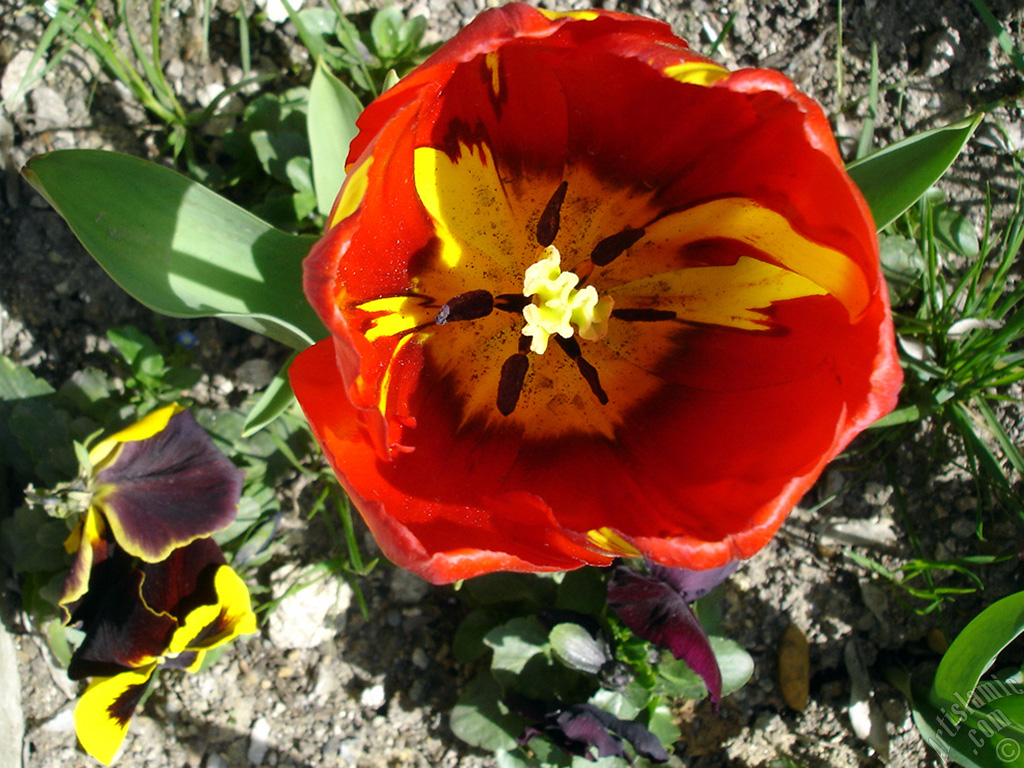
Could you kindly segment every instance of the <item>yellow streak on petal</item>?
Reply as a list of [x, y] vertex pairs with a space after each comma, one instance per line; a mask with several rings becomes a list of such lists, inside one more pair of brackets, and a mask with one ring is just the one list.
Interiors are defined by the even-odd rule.
[[570, 18], [585, 21], [592, 21], [599, 18], [599, 13], [592, 11], [579, 11], [557, 12], [537, 8], [539, 12], [550, 20], [556, 20], [562, 18]]
[[[760, 310], [770, 307], [773, 302], [825, 294], [825, 290], [812, 281], [779, 266], [748, 257], [740, 257], [734, 265], [694, 267], [632, 281], [609, 291], [615, 296], [659, 297], [656, 309], [675, 311], [678, 320], [696, 323], [718, 325], [753, 331], [763, 331], [770, 327], [770, 322]], [[622, 300], [622, 306], [632, 306], [630, 300]]]
[[355, 305], [356, 309], [369, 313], [380, 312], [389, 313], [373, 319], [364, 337], [371, 342], [383, 337], [394, 336], [408, 331], [430, 320], [422, 306], [422, 301], [416, 297], [408, 296], [396, 296], [375, 299]]
[[378, 401], [378, 408], [382, 416], [388, 419], [387, 406], [387, 400], [391, 381], [393, 364], [405, 346], [415, 337], [413, 333], [402, 338], [397, 344], [392, 354], [392, 357], [382, 377], [380, 387]]
[[495, 51], [485, 53], [485, 65], [491, 75], [491, 89], [494, 97], [497, 98], [500, 96], [500, 61], [498, 53]]
[[371, 157], [348, 175], [340, 195], [338, 203], [328, 227], [333, 227], [356, 211], [364, 199], [368, 185], [368, 174], [373, 158]]
[[444, 151], [428, 147], [417, 148], [414, 154], [414, 179], [418, 196], [435, 223], [437, 235], [441, 242], [441, 259], [446, 266], [453, 269], [459, 265], [468, 246], [477, 249], [482, 257], [506, 267], [520, 252], [517, 232], [521, 238], [524, 232], [523, 222], [515, 222], [490, 149], [484, 144], [460, 145], [460, 155], [454, 162]]
[[122, 443], [145, 440], [159, 433], [165, 428], [172, 417], [185, 410], [184, 406], [177, 404], [171, 404], [149, 414], [137, 422], [106, 438], [96, 445], [89, 453], [89, 460], [95, 474], [102, 464], [108, 463], [116, 447]]
[[86, 752], [101, 763], [108, 765], [112, 762], [126, 734], [130, 720], [121, 722], [111, 714], [111, 709], [116, 706], [118, 698], [133, 687], [145, 685], [157, 665], [153, 663], [146, 666], [120, 673], [111, 677], [94, 678], [80, 699], [74, 711], [75, 730], [79, 741]]
[[[218, 567], [214, 579], [214, 587], [217, 598], [217, 604], [199, 606], [187, 614], [182, 622], [172, 635], [168, 645], [167, 655], [172, 656], [187, 651], [195, 651], [201, 654], [187, 671], [196, 671], [201, 665], [203, 652], [228, 642], [240, 635], [254, 633], [257, 629], [255, 615], [252, 611], [249, 593], [244, 581], [227, 565]], [[218, 631], [197, 641], [200, 634], [212, 627]]]
[[856, 319], [866, 308], [870, 300], [870, 290], [867, 279], [860, 267], [843, 253], [811, 241], [796, 232], [784, 216], [745, 198], [727, 198], [713, 201], [664, 217], [647, 228], [646, 240], [669, 242], [679, 246], [711, 238], [724, 238], [739, 241], [762, 251], [787, 269], [811, 281], [839, 300], [846, 308], [852, 319]]
[[610, 528], [605, 527], [588, 531], [586, 535], [590, 542], [600, 549], [616, 554], [631, 557], [636, 557], [641, 556], [641, 552], [631, 544]]
[[727, 77], [730, 73], [727, 69], [708, 62], [686, 62], [666, 67], [664, 71], [667, 76], [682, 83], [707, 86]]

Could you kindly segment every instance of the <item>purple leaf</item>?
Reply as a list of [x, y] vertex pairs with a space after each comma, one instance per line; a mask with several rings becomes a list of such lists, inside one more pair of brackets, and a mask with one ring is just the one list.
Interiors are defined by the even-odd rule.
[[608, 604], [635, 635], [659, 647], [668, 649], [676, 659], [682, 660], [705, 682], [713, 705], [717, 708], [721, 697], [722, 681], [720, 670], [706, 634], [681, 593], [671, 582], [653, 576], [647, 577], [624, 565], [617, 565], [613, 569], [608, 589]]

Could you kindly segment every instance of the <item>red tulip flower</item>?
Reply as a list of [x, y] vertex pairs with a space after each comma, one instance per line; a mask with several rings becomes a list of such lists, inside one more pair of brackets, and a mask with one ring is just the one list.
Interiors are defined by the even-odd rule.
[[342, 483], [390, 559], [438, 584], [496, 570], [548, 571], [607, 564], [617, 555], [642, 555], [664, 565], [706, 569], [752, 555], [766, 543], [825, 466], [861, 429], [893, 408], [901, 379], [872, 219], [864, 201], [845, 173], [823, 111], [778, 72], [726, 69], [694, 53], [662, 23], [603, 10], [558, 14], [514, 4], [486, 12], [365, 111], [350, 149], [348, 175], [322, 238], [305, 261], [305, 291], [332, 335], [299, 356], [290, 373], [297, 397]]

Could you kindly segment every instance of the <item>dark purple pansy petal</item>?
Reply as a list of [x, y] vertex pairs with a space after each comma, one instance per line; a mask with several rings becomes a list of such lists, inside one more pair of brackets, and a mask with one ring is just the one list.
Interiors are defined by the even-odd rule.
[[738, 567], [740, 561], [732, 561], [720, 567], [706, 570], [692, 570], [684, 568], [674, 568], [648, 563], [649, 571], [652, 578], [665, 582], [681, 595], [685, 602], [690, 603], [700, 599], [730, 576]]
[[579, 751], [568, 749], [571, 753], [581, 755], [593, 761], [595, 759], [590, 751], [591, 747], [597, 748], [597, 757], [615, 756], [623, 758], [627, 757], [622, 740], [616, 735], [610, 732], [606, 724], [598, 713], [605, 714], [595, 706], [587, 704], [576, 704], [558, 713], [553, 724], [546, 725], [545, 732], [550, 738], [553, 733], [561, 735], [564, 743], [575, 746]]
[[226, 562], [220, 547], [210, 538], [196, 540], [185, 546], [175, 550], [163, 561], [156, 563], [144, 563], [139, 567], [144, 576], [142, 596], [147, 605], [154, 611], [166, 613], [180, 621], [196, 606], [217, 603], [217, 598], [213, 584], [213, 578], [217, 568]]
[[122, 443], [114, 461], [95, 475], [97, 493], [94, 503], [102, 509], [117, 541], [130, 553], [148, 562], [157, 562], [166, 558], [173, 549], [225, 528], [234, 520], [243, 480], [243, 472], [234, 466], [216, 447], [209, 436], [196, 422], [190, 411], [184, 410], [170, 418], [165, 428], [150, 438]]
[[[521, 747], [537, 736], [544, 736], [568, 754], [584, 757], [593, 762], [599, 757], [614, 756], [629, 759], [623, 744], [623, 739], [629, 742], [637, 754], [656, 762], [666, 762], [670, 757], [657, 738], [643, 725], [634, 721], [623, 720], [589, 703], [576, 704], [562, 708], [549, 709], [539, 702], [516, 695], [505, 701], [514, 711], [534, 721], [516, 741]], [[592, 750], [597, 749], [596, 758]]]
[[177, 626], [175, 618], [152, 610], [142, 601], [141, 592], [143, 574], [132, 566], [131, 558], [122, 551], [117, 551], [92, 569], [88, 590], [70, 618], [73, 623], [79, 624], [86, 636], [73, 656], [68, 669], [69, 678], [76, 680], [91, 676], [107, 677], [152, 663], [166, 651], [168, 641]]
[[645, 726], [638, 722], [631, 720], [624, 720], [589, 704], [577, 705], [592, 710], [593, 716], [603, 723], [610, 731], [625, 739], [637, 754], [654, 762], [659, 763], [668, 761], [669, 756], [658, 738]]
[[608, 604], [635, 635], [671, 652], [675, 658], [682, 660], [705, 681], [712, 702], [716, 707], [721, 698], [722, 682], [721, 673], [706, 634], [687, 603], [676, 589], [667, 582], [644, 576], [627, 566], [619, 565], [613, 568], [608, 590]]

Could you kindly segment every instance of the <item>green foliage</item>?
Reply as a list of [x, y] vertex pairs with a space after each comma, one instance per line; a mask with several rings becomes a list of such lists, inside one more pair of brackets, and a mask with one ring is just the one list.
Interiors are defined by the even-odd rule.
[[937, 193], [928, 194], [894, 228], [895, 234], [883, 236], [883, 265], [894, 284], [893, 293], [902, 304], [895, 318], [902, 348], [906, 379], [901, 407], [878, 425], [892, 426], [930, 416], [939, 425], [950, 425], [966, 456], [965, 468], [976, 478], [980, 498], [995, 498], [1003, 505], [1024, 515], [1012, 476], [1024, 473], [1024, 459], [995, 412], [999, 405], [1012, 399], [1007, 389], [1024, 378], [1024, 354], [1019, 347], [1024, 335], [1024, 285], [1010, 277], [1024, 238], [1024, 187], [1009, 221], [1001, 235], [993, 235], [987, 222], [982, 238], [966, 218], [948, 207]]
[[[947, 601], [963, 595], [979, 593], [984, 589], [984, 583], [976, 571], [979, 567], [1007, 561], [1014, 556], [1010, 555], [1000, 557], [987, 555], [968, 556], [957, 560], [944, 561], [916, 558], [906, 561], [893, 570], [871, 558], [851, 551], [846, 555], [856, 563], [886, 579], [907, 597], [924, 603], [909, 603], [911, 608], [919, 614], [927, 614], [942, 606]], [[954, 585], [935, 585], [936, 578], [939, 574], [954, 575], [960, 577]]]
[[393, 70], [402, 76], [425, 59], [427, 51], [420, 45], [427, 26], [424, 17], [405, 19], [399, 6], [389, 6], [375, 12], [367, 29], [361, 30], [341, 12], [336, 2], [332, 0], [332, 9], [314, 8], [288, 12], [300, 39], [315, 61], [323, 61], [332, 71], [345, 73], [365, 96], [373, 98], [383, 92], [388, 75]]
[[[20, 84], [19, 93], [26, 92], [47, 72], [58, 66], [63, 59], [77, 48], [91, 53], [110, 77], [122, 83], [145, 109], [166, 126], [166, 144], [174, 158], [184, 155], [190, 167], [196, 167], [196, 128], [208, 122], [214, 115], [223, 100], [254, 83], [272, 78], [264, 76], [246, 79], [226, 89], [204, 109], [188, 109], [179, 99], [163, 72], [165, 57], [161, 47], [162, 0], [150, 0], [144, 4], [115, 0], [111, 8], [92, 0], [58, 0], [47, 3], [33, 3], [42, 17], [51, 16], [29, 67], [29, 73], [35, 72], [37, 64], [44, 64], [34, 78]], [[148, 11], [148, 29], [141, 30], [129, 18], [143, 5]], [[203, 28], [209, 29], [209, 6], [205, 7]]]
[[362, 105], [352, 91], [333, 75], [321, 60], [316, 67], [310, 87], [308, 129], [314, 184], [319, 212], [325, 217], [329, 214], [345, 177], [345, 165], [350, 143], [357, 133], [356, 121], [362, 109]]
[[910, 700], [915, 723], [928, 744], [945, 760], [953, 760], [968, 768], [987, 768], [994, 765], [1024, 766], [1024, 687], [1018, 667], [1008, 672], [999, 672], [982, 681], [1004, 649], [1024, 631], [1024, 593], [1017, 593], [990, 605], [970, 622], [946, 651], [930, 686], [926, 687], [899, 671], [892, 671], [889, 676]]
[[88, 150], [65, 150], [33, 158], [24, 173], [27, 179], [59, 212], [92, 255], [130, 295], [159, 312], [176, 317], [220, 317], [300, 349], [327, 335], [325, 329], [302, 293], [301, 262], [311, 246], [312, 239], [284, 233], [199, 184], [169, 169], [124, 154]]
[[[465, 742], [495, 753], [499, 766], [574, 766], [592, 763], [565, 755], [552, 744], [536, 737], [524, 748], [517, 748], [515, 739], [522, 734], [528, 721], [508, 707], [509, 698], [519, 695], [560, 707], [586, 701], [624, 720], [637, 720], [647, 726], [668, 748], [680, 737], [667, 706], [676, 698], [703, 698], [707, 692], [701, 679], [681, 662], [632, 635], [606, 608], [607, 570], [588, 568], [551, 576], [498, 573], [470, 580], [460, 592], [472, 609], [460, 625], [454, 640], [455, 657], [466, 664], [488, 659], [488, 666], [470, 682], [452, 713], [451, 728]], [[752, 658], [736, 644], [719, 636], [710, 639], [722, 670], [726, 693], [737, 690], [750, 678], [753, 668]], [[607, 759], [597, 764], [626, 765], [623, 761]], [[703, 598], [712, 606], [718, 593]], [[644, 759], [638, 759], [634, 765], [648, 765]]]
[[871, 209], [878, 229], [886, 227], [923, 195], [946, 171], [962, 150], [982, 119], [983, 115], [976, 115], [951, 125], [914, 135], [849, 164], [846, 169], [865, 197]]

